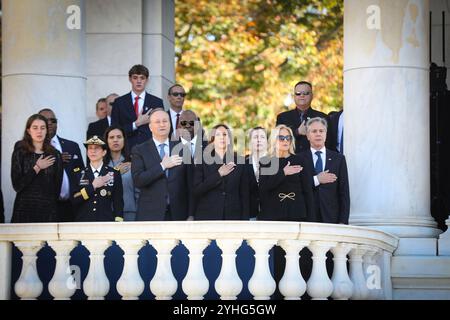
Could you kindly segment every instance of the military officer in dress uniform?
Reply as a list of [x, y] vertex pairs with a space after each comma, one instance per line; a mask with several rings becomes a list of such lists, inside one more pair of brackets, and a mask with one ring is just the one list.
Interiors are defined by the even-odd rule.
[[103, 157], [105, 156], [107, 144], [95, 135], [84, 143], [87, 149], [87, 156], [90, 161], [89, 165], [85, 169], [77, 167], [73, 171], [74, 176], [71, 188], [71, 198], [76, 211], [76, 222], [82, 222], [105, 221], [123, 221], [123, 209], [124, 205], [122, 184], [120, 171], [112, 168], [103, 163]]

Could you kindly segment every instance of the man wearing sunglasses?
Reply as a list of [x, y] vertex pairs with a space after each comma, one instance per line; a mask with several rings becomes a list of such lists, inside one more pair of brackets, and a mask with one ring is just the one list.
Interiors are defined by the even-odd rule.
[[173, 84], [168, 90], [168, 100], [170, 104], [170, 107], [168, 112], [170, 117], [171, 123], [171, 127], [169, 135], [170, 139], [179, 139], [176, 136], [176, 129], [180, 128], [180, 118], [183, 113], [183, 107], [185, 99], [186, 93], [183, 87], [179, 84]]
[[326, 118], [325, 114], [310, 107], [313, 99], [313, 91], [312, 84], [306, 81], [299, 81], [294, 88], [294, 100], [297, 107], [293, 110], [287, 111], [279, 114], [277, 118], [276, 125], [284, 124], [291, 128], [295, 137], [295, 152], [298, 153], [309, 149], [310, 145], [306, 137], [306, 123], [308, 119], [317, 117]]
[[47, 107], [37, 112], [48, 120], [48, 131], [52, 146], [60, 152], [62, 156], [64, 172], [63, 173], [63, 180], [60, 193], [60, 196], [57, 202], [58, 218], [58, 222], [73, 222], [75, 218], [74, 211], [70, 199], [70, 181], [73, 177], [72, 173], [74, 168], [84, 168], [84, 164], [79, 146], [76, 142], [62, 138], [57, 135], [57, 125], [58, 121], [53, 111]]

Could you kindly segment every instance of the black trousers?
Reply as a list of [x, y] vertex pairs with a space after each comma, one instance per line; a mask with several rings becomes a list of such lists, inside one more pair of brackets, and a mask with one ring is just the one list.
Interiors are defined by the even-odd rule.
[[57, 221], [60, 222], [74, 222], [75, 220], [75, 215], [72, 204], [69, 200], [63, 200], [65, 201], [58, 200], [57, 203]]

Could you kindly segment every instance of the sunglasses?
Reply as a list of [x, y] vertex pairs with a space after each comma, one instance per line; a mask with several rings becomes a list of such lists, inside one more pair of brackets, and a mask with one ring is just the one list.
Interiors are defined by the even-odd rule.
[[276, 138], [278, 138], [278, 140], [283, 141], [290, 141], [292, 140], [292, 136], [288, 135], [284, 136], [285, 135], [280, 135]]
[[180, 121], [181, 126], [183, 126], [183, 127], [187, 125], [188, 123], [190, 126], [194, 126], [195, 122], [196, 121], [186, 121], [182, 120], [184, 121]]
[[295, 92], [295, 95], [298, 96], [305, 95], [303, 96], [308, 96], [312, 93], [309, 91], [302, 91], [300, 92]]
[[173, 96], [176, 97], [182, 96], [180, 97], [185, 97], [186, 95], [186, 93], [176, 92], [170, 94]]
[[49, 118], [47, 119], [49, 123], [50, 122], [54, 124], [56, 124], [58, 120], [55, 118]]

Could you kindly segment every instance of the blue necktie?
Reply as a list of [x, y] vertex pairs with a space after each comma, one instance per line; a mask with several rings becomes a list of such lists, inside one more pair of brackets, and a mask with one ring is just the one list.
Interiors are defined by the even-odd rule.
[[[167, 144], [163, 143], [159, 145], [160, 150], [159, 153], [161, 160], [165, 157], [165, 150], [164, 150], [166, 145]], [[165, 173], [168, 178], [168, 171], [166, 168]]]
[[323, 165], [321, 155], [322, 152], [320, 151], [316, 151], [315, 153], [317, 156], [318, 157], [315, 165], [315, 169], [316, 175], [323, 171]]

